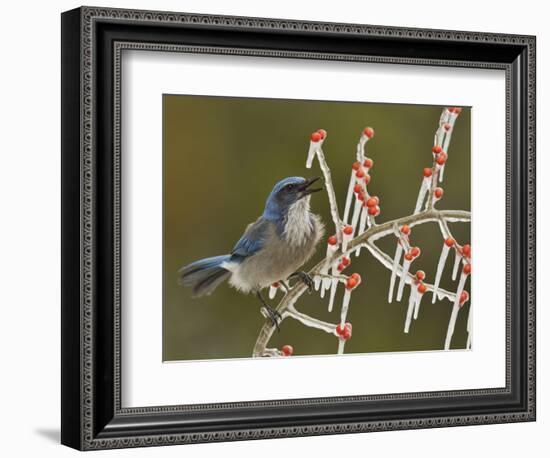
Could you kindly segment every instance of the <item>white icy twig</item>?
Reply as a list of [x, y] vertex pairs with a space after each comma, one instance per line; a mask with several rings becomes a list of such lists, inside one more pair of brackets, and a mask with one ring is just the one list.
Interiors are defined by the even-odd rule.
[[[351, 289], [345, 288], [341, 311], [340, 320], [340, 327], [344, 327], [347, 317], [351, 295]], [[346, 340], [340, 337], [338, 345], [338, 354], [340, 355], [344, 353], [345, 344]]]
[[458, 116], [459, 115], [455, 113], [451, 113], [447, 109], [448, 115], [446, 123], [451, 127], [447, 130], [445, 130], [445, 136], [442, 147], [444, 152], [448, 154], [448, 150], [450, 143], [452, 135], [454, 129], [454, 125]]
[[338, 347], [337, 354], [340, 355], [344, 354], [345, 342], [347, 341], [341, 338], [340, 338], [338, 342]]
[[422, 205], [425, 199], [425, 197], [429, 189], [431, 181], [431, 177], [424, 177], [421, 184], [418, 195], [414, 211], [414, 215], [415, 214], [419, 213], [422, 207]]
[[455, 250], [455, 257], [452, 274], [452, 279], [453, 281], [456, 280], [457, 275], [460, 263], [462, 257], [458, 250]]
[[346, 224], [348, 223], [348, 219], [352, 201], [354, 196], [354, 187], [356, 182], [355, 177], [355, 171], [352, 167], [351, 174], [348, 189], [346, 197], [344, 214], [343, 218], [343, 222]]
[[404, 329], [404, 333], [408, 333], [409, 331], [411, 321], [415, 304], [417, 291], [416, 290], [414, 286], [415, 285], [411, 285], [409, 298], [407, 311], [406, 316]]
[[444, 349], [449, 350], [456, 323], [456, 321], [460, 307], [460, 298], [468, 275], [462, 272], [459, 282], [451, 315], [448, 326]]
[[472, 318], [472, 308], [471, 304], [470, 304], [467, 321], [467, 331], [468, 335], [467, 340], [466, 349], [471, 349], [472, 339], [472, 322], [471, 324]]
[[351, 226], [353, 229], [352, 235], [351, 233], [350, 238], [351, 239], [355, 233], [355, 229], [356, 229], [361, 212], [362, 207], [362, 203], [357, 197], [354, 206], [352, 219]]
[[334, 334], [336, 326], [330, 323], [322, 321], [300, 312], [296, 310], [293, 305], [287, 308], [287, 311], [285, 311], [285, 315], [294, 319], [309, 327], [319, 329], [330, 334]]
[[415, 304], [414, 309], [414, 313], [413, 318], [416, 320], [418, 317], [421, 303], [423, 296], [423, 294], [417, 291], [416, 296]]
[[351, 295], [351, 290], [348, 288], [346, 288], [344, 293], [341, 311], [340, 321], [340, 325], [344, 327], [347, 318], [347, 314], [348, 312]]
[[400, 279], [396, 299], [398, 301], [402, 300], [402, 296], [405, 283], [405, 280], [409, 271], [409, 266], [410, 268], [411, 261], [404, 259], [403, 266], [403, 273]]
[[323, 138], [318, 141], [316, 141], [310, 140], [310, 142], [306, 163], [306, 168], [310, 169], [311, 168], [316, 154], [321, 147], [323, 142], [324, 142], [324, 138]]
[[437, 266], [436, 275], [434, 283], [434, 289], [432, 297], [432, 303], [435, 303], [436, 301], [437, 290], [439, 286], [446, 260], [450, 251], [450, 247], [444, 243]]
[[[362, 234], [365, 230], [368, 216], [369, 216], [367, 207], [363, 205], [361, 211], [361, 213], [359, 225], [359, 229], [357, 235], [358, 235]], [[359, 255], [361, 250], [361, 246], [360, 244], [357, 248], [355, 253], [358, 258]]]
[[319, 164], [324, 176], [324, 183], [326, 191], [328, 196], [332, 219], [334, 224], [338, 240], [340, 241], [341, 239], [340, 229], [342, 225], [339, 215], [337, 202], [335, 193], [331, 177], [331, 172], [326, 161], [323, 151], [320, 146], [316, 151]]
[[334, 301], [337, 289], [338, 282], [336, 278], [334, 277], [336, 274], [337, 269], [334, 264], [332, 268], [332, 272], [333, 278], [331, 279], [330, 288], [330, 295], [329, 300], [328, 311], [331, 312], [333, 308]]
[[[390, 270], [392, 269], [392, 259], [385, 253], [381, 250], [371, 241], [365, 243], [365, 246], [374, 257], [383, 265]], [[455, 293], [450, 292], [440, 288], [438, 291], [438, 300], [446, 299], [450, 301], [450, 302], [454, 302], [455, 297]], [[409, 273], [406, 276], [405, 282], [408, 284], [414, 283], [416, 279], [413, 275]], [[424, 283], [428, 291], [433, 291], [433, 285], [426, 283]], [[402, 276], [403, 272], [401, 266], [398, 266], [397, 275]]]
[[[338, 244], [332, 245], [331, 243], [327, 243], [326, 257], [322, 266], [320, 270], [320, 274], [326, 277], [331, 266], [330, 264], [330, 260], [335, 252], [339, 249]], [[322, 281], [320, 277], [316, 277], [314, 281], [314, 286], [316, 290], [319, 290], [319, 286], [321, 286], [321, 297], [324, 297], [324, 290], [327, 289], [330, 283], [330, 279], [325, 277]]]
[[388, 296], [388, 303], [391, 303], [393, 298], [393, 293], [397, 271], [398, 267], [400, 264], [401, 257], [403, 250], [401, 243], [397, 242], [396, 245], [396, 249], [393, 261], [391, 272], [391, 276], [389, 289]]
[[348, 243], [352, 240], [353, 236], [353, 234], [347, 235], [349, 234], [343, 234], [343, 240], [342, 247], [342, 251], [345, 252], [347, 251], [347, 247]]
[[269, 299], [274, 299], [276, 295], [277, 291], [279, 287], [279, 286], [270, 285], [269, 291], [268, 295]]
[[275, 348], [266, 348], [263, 352], [262, 356], [267, 357], [279, 357], [283, 356], [283, 352]]

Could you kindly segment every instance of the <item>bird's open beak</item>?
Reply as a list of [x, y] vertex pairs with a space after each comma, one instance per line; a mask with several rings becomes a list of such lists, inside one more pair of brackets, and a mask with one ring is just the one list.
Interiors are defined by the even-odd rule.
[[301, 197], [304, 197], [311, 194], [315, 192], [321, 191], [323, 190], [322, 186], [321, 188], [310, 188], [311, 185], [317, 181], [320, 180], [320, 177], [314, 177], [307, 179], [301, 186], [300, 184], [300, 189]]

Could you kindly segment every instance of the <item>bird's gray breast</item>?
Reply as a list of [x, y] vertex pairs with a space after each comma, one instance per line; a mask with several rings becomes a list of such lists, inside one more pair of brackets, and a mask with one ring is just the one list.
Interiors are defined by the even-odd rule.
[[266, 231], [263, 243], [263, 247], [259, 252], [245, 260], [233, 274], [230, 283], [239, 289], [245, 291], [264, 288], [275, 282], [286, 279], [293, 273], [299, 270], [308, 261], [315, 251], [315, 247], [323, 233], [323, 226], [318, 217], [307, 210], [307, 220], [291, 217], [287, 222], [281, 235], [275, 223], [271, 224]]

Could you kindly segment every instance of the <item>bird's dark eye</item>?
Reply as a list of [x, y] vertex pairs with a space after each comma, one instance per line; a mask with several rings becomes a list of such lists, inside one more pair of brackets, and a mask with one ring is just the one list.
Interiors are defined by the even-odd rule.
[[293, 189], [294, 189], [295, 185], [294, 184], [290, 184], [286, 186], [287, 190], [289, 190], [289, 191]]

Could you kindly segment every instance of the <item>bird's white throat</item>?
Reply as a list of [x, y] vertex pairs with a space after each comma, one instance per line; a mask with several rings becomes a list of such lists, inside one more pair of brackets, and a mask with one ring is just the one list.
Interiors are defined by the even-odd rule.
[[290, 206], [287, 213], [283, 235], [289, 244], [296, 246], [304, 245], [308, 240], [314, 230], [310, 210], [310, 196], [306, 196]]

